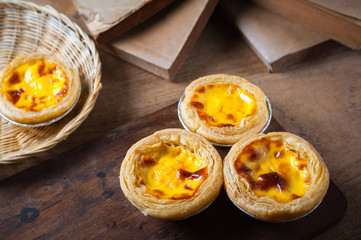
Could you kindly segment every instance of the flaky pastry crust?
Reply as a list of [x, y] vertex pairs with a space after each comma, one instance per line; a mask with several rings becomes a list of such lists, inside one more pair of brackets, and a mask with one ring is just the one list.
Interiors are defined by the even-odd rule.
[[[322, 158], [312, 145], [305, 140], [295, 135], [284, 132], [273, 132], [266, 134], [258, 134], [243, 140], [234, 145], [224, 160], [224, 181], [226, 192], [233, 203], [243, 211], [252, 216], [261, 220], [273, 222], [285, 221], [295, 219], [303, 216], [307, 214], [317, 207], [327, 193], [329, 182], [329, 172]], [[248, 181], [237, 173], [234, 164], [237, 158], [246, 145], [263, 138], [268, 138], [272, 140], [281, 140], [287, 149], [296, 152], [298, 156], [307, 160], [308, 170], [311, 178], [309, 187], [303, 196], [286, 203], [281, 203], [267, 196], [260, 197], [255, 195]]]
[[[246, 80], [240, 77], [223, 74], [216, 74], [214, 75], [205, 76], [195, 80], [186, 88], [183, 100], [180, 104], [180, 114], [183, 121], [188, 129], [201, 135], [212, 142], [225, 145], [232, 145], [241, 139], [256, 133], [260, 133], [267, 123], [269, 116], [269, 111], [267, 105], [266, 98], [262, 90], [258, 87], [252, 84]], [[233, 84], [250, 93], [255, 97], [257, 109], [255, 113], [249, 117], [245, 117], [239, 125], [231, 126], [224, 126], [220, 127], [216, 126], [211, 126], [200, 119], [195, 108], [191, 105], [191, 100], [197, 89], [203, 86], [219, 84], [223, 84], [225, 83]]]
[[[211, 204], [218, 195], [223, 182], [222, 161], [218, 153], [212, 145], [207, 140], [200, 136], [191, 132], [180, 129], [166, 129], [157, 132], [139, 141], [129, 149], [122, 163], [120, 171], [120, 185], [124, 194], [130, 202], [144, 214], [159, 218], [170, 219], [180, 219], [188, 217], [195, 214]], [[197, 154], [198, 156], [207, 161], [207, 170], [208, 176], [195, 193], [193, 197], [184, 199], [160, 199], [146, 192], [144, 185], [137, 184], [139, 181], [138, 168], [141, 157], [159, 149], [162, 144], [168, 144], [182, 146]]]
[[[76, 102], [79, 96], [80, 92], [80, 79], [77, 71], [72, 68], [59, 60], [52, 57], [48, 55], [36, 53], [22, 56], [17, 58], [12, 61], [4, 68], [0, 74], [0, 112], [7, 118], [17, 123], [24, 124], [35, 124], [47, 122], [51, 120], [61, 116], [69, 110]], [[56, 104], [47, 108], [43, 108], [42, 110], [37, 112], [33, 111], [26, 111], [15, 106], [8, 100], [3, 90], [3, 84], [7, 75], [12, 72], [13, 69], [32, 60], [41, 60], [50, 61], [62, 67], [64, 71], [68, 78], [68, 89], [66, 95]]]

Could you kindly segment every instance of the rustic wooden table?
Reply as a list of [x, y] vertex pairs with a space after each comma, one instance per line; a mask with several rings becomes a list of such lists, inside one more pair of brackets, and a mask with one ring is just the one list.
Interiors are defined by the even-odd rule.
[[361, 209], [361, 153], [361, 52], [348, 49], [336, 43], [329, 47], [329, 51], [300, 64], [288, 68], [280, 73], [269, 73], [266, 68], [245, 43], [235, 30], [216, 11], [180, 71], [171, 83], [100, 51], [100, 55], [102, 63], [102, 80], [103, 88], [93, 111], [85, 121], [68, 139], [57, 146], [60, 151], [72, 148], [100, 136], [117, 127], [133, 121], [177, 102], [186, 85], [198, 77], [209, 74], [220, 73], [232, 74], [241, 76], [261, 87], [272, 103], [274, 118], [288, 131], [299, 135], [311, 142], [318, 150], [324, 158], [329, 169], [332, 179], [345, 195], [348, 201], [348, 208], [344, 219], [337, 225], [318, 236], [318, 239], [361, 239], [361, 223], [360, 219]]

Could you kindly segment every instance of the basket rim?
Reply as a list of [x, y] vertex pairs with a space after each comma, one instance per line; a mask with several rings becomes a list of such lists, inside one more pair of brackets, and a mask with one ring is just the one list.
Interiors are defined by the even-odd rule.
[[90, 87], [89, 95], [85, 101], [78, 114], [68, 122], [48, 141], [44, 141], [30, 150], [25, 149], [20, 149], [16, 151], [3, 154], [0, 155], [0, 164], [18, 163], [19, 162], [35, 155], [39, 153], [44, 152], [52, 148], [67, 137], [73, 132], [82, 124], [94, 107], [97, 98], [102, 87], [101, 81], [101, 64], [98, 51], [94, 42], [76, 23], [72, 21], [65, 15], [59, 12], [49, 5], [41, 6], [32, 2], [8, 0], [0, 0], [0, 4], [6, 4], [9, 8], [13, 8], [17, 7], [21, 10], [32, 10], [40, 13], [44, 13], [56, 18], [58, 21], [74, 31], [83, 44], [86, 44], [90, 51], [95, 68], [93, 69], [94, 79], [88, 81], [92, 83]]

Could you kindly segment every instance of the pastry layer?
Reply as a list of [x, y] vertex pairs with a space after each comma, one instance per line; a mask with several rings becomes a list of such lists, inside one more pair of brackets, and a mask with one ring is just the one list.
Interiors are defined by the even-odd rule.
[[200, 135], [181, 129], [164, 129], [142, 139], [133, 145], [128, 151], [122, 163], [120, 171], [120, 185], [124, 194], [130, 202], [144, 214], [160, 218], [173, 219], [179, 219], [191, 216], [199, 212], [208, 206], [219, 194], [223, 181], [222, 160], [214, 147], [205, 139]]

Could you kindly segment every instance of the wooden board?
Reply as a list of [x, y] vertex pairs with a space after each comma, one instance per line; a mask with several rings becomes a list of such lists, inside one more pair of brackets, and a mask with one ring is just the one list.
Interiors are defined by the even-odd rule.
[[174, 0], [101, 0], [103, 1], [95, 0], [73, 0], [78, 10], [80, 18], [85, 22], [90, 33], [98, 42], [104, 42], [108, 41], [141, 23], [155, 14]]
[[163, 78], [171, 80], [177, 73], [206, 24], [216, 5], [219, 0], [186, 0], [184, 1], [176, 1], [158, 14], [142, 24], [110, 42], [101, 46], [104, 49], [110, 53], [124, 60]]
[[250, 0], [261, 6], [292, 20], [299, 22], [316, 30], [325, 35], [353, 49], [361, 49], [361, 20], [347, 16], [343, 14], [333, 11], [321, 6], [304, 0], [275, 0], [271, 1], [265, 0]]
[[[57, 157], [0, 182], [0, 239], [57, 239], [61, 238], [84, 239], [212, 239], [235, 239], [241, 237], [247, 239], [303, 239], [312, 237], [333, 226], [343, 218], [347, 207], [347, 202], [343, 194], [332, 181], [326, 197], [315, 211], [306, 217], [299, 220], [280, 224], [274, 224], [261, 222], [249, 217], [235, 207], [228, 198], [223, 189], [220, 195], [209, 208], [197, 215], [186, 220], [170, 221], [161, 220], [144, 215], [133, 206], [124, 196], [119, 185], [119, 173], [121, 162], [130, 146], [142, 138], [151, 134], [158, 129], [181, 127], [177, 117], [176, 103], [157, 112], [114, 130], [99, 139], [87, 143]], [[284, 130], [273, 118], [268, 131]], [[223, 158], [226, 154], [229, 148], [217, 148]]]
[[337, 13], [345, 15], [349, 17], [355, 18], [359, 20], [361, 20], [361, 1], [357, 0], [341, 0], [343, 1], [337, 0], [306, 0], [308, 1], [328, 9]]
[[329, 38], [299, 23], [287, 19], [251, 3], [242, 2], [237, 0], [225, 0], [220, 2], [220, 6], [223, 11], [225, 16], [233, 23], [240, 32], [245, 40], [272, 73], [284, 70], [287, 66], [304, 61], [322, 50], [326, 50], [325, 43]]

